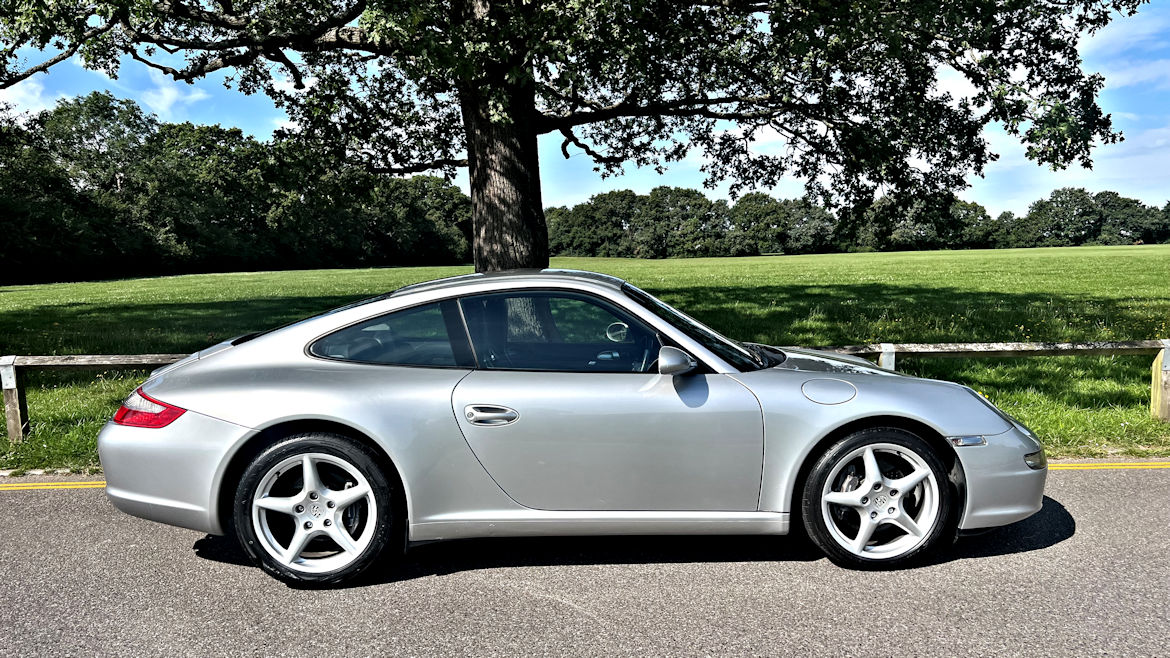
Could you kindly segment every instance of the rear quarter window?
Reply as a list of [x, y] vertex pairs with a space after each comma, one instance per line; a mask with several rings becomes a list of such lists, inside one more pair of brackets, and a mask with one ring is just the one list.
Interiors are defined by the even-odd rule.
[[451, 317], [452, 310], [457, 314], [457, 309], [444, 309], [441, 303], [433, 303], [380, 316], [342, 329], [318, 339], [310, 345], [309, 352], [318, 357], [352, 362], [391, 365], [446, 367], [470, 367], [468, 350], [458, 336], [453, 346], [450, 328], [457, 317]]

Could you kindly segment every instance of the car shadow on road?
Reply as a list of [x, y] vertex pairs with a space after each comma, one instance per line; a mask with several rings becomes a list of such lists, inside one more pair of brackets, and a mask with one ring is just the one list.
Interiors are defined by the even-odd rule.
[[[823, 559], [824, 555], [801, 534], [789, 536], [646, 536], [491, 538], [459, 540], [422, 545], [412, 548], [398, 564], [381, 569], [376, 575], [347, 584], [352, 587], [383, 584], [468, 571], [514, 567], [682, 563], [779, 562], [805, 562]], [[975, 536], [963, 537], [953, 549], [944, 552], [924, 566], [964, 559], [989, 557], [1044, 549], [1070, 538], [1075, 532], [1075, 521], [1062, 504], [1046, 496], [1041, 511], [1024, 521]], [[236, 565], [252, 564], [232, 538], [209, 535], [195, 542], [193, 549], [199, 558]]]
[[969, 536], [961, 537], [954, 548], [936, 562], [965, 559], [980, 558], [1042, 550], [1072, 537], [1076, 531], [1076, 521], [1063, 505], [1051, 497], [1044, 496], [1041, 510], [1032, 516], [1017, 523]]

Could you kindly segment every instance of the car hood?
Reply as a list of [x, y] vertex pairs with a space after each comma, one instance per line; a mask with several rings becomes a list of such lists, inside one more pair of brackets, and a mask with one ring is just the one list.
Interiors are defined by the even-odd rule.
[[774, 368], [808, 372], [843, 373], [888, 376], [904, 376], [894, 371], [880, 368], [865, 359], [858, 357], [817, 350], [784, 348], [774, 348], [784, 353], [787, 358]]

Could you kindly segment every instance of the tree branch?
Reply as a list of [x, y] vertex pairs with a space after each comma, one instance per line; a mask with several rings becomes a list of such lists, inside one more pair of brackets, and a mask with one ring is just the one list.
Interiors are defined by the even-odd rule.
[[193, 65], [181, 70], [148, 60], [139, 54], [135, 48], [131, 48], [127, 51], [133, 59], [172, 77], [175, 81], [191, 81], [212, 72], [222, 69], [251, 63], [261, 56], [260, 48], [250, 48], [241, 52], [229, 54], [207, 60], [198, 66]]
[[[8, 88], [40, 72], [45, 72], [53, 66], [68, 59], [77, 53], [84, 42], [108, 32], [114, 26], [113, 22], [109, 24], [93, 28], [84, 33], [67, 48], [60, 53], [38, 64], [0, 80], [0, 89]], [[16, 49], [14, 44], [13, 51]]]
[[[607, 107], [583, 112], [574, 112], [563, 115], [543, 115], [539, 121], [537, 130], [541, 134], [566, 128], [624, 117], [665, 116], [689, 117], [694, 116], [716, 119], [739, 120], [765, 120], [778, 116], [782, 111], [803, 110], [820, 107], [816, 104], [802, 104], [796, 107], [790, 103], [778, 102], [777, 98], [769, 94], [757, 96], [728, 96], [713, 98], [690, 98], [640, 104], [626, 100]], [[763, 105], [762, 109], [750, 111], [723, 111], [711, 109], [715, 106], [732, 104]]]
[[300, 70], [282, 50], [276, 49], [264, 53], [265, 57], [269, 60], [283, 65], [293, 80], [294, 88], [299, 90], [305, 88]]
[[575, 145], [597, 162], [603, 164], [619, 164], [625, 161], [626, 158], [619, 156], [608, 156], [598, 152], [582, 141], [572, 132], [571, 128], [564, 127], [559, 130], [565, 138], [561, 146], [562, 153], [566, 159], [570, 159], [570, 154], [568, 150], [569, 143]]
[[467, 159], [443, 158], [431, 162], [421, 163], [399, 167], [370, 167], [369, 170], [374, 173], [380, 173], [398, 175], [417, 173], [448, 167], [465, 167], [469, 165]]
[[231, 13], [231, 2], [219, 2], [222, 13], [194, 8], [174, 0], [162, 0], [154, 5], [156, 11], [167, 16], [226, 31], [232, 35], [222, 38], [190, 38], [139, 29], [132, 24], [126, 11], [120, 14], [119, 22], [130, 41], [152, 44], [173, 53], [179, 50], [218, 52], [246, 49], [241, 52], [193, 64], [181, 70], [144, 61], [140, 56], [134, 57], [181, 80], [190, 80], [235, 63], [248, 63], [263, 53], [266, 58], [284, 65], [296, 80], [301, 76], [290, 60], [280, 50], [286, 48], [301, 50], [358, 50], [383, 55], [390, 54], [389, 50], [379, 45], [364, 29], [347, 25], [360, 16], [366, 5], [366, 0], [359, 0], [346, 10], [325, 19], [303, 32], [291, 33], [266, 33], [265, 26], [252, 24], [248, 18]]

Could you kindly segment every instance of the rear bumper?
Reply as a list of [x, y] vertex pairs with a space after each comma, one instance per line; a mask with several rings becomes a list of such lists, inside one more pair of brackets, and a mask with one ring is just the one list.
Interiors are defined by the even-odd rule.
[[107, 423], [98, 436], [98, 451], [107, 482], [106, 492], [114, 506], [129, 514], [151, 520], [214, 534], [222, 534], [217, 502], [220, 482], [231, 450], [253, 432], [248, 428], [188, 411], [167, 427], [158, 429], [137, 428]]
[[1003, 526], [1026, 518], [1041, 510], [1048, 468], [1032, 469], [1024, 462], [1024, 455], [1037, 451], [1037, 444], [1019, 429], [1014, 428], [999, 435], [986, 436], [987, 445], [955, 448], [965, 472], [966, 482], [966, 505], [958, 528], [965, 530]]

